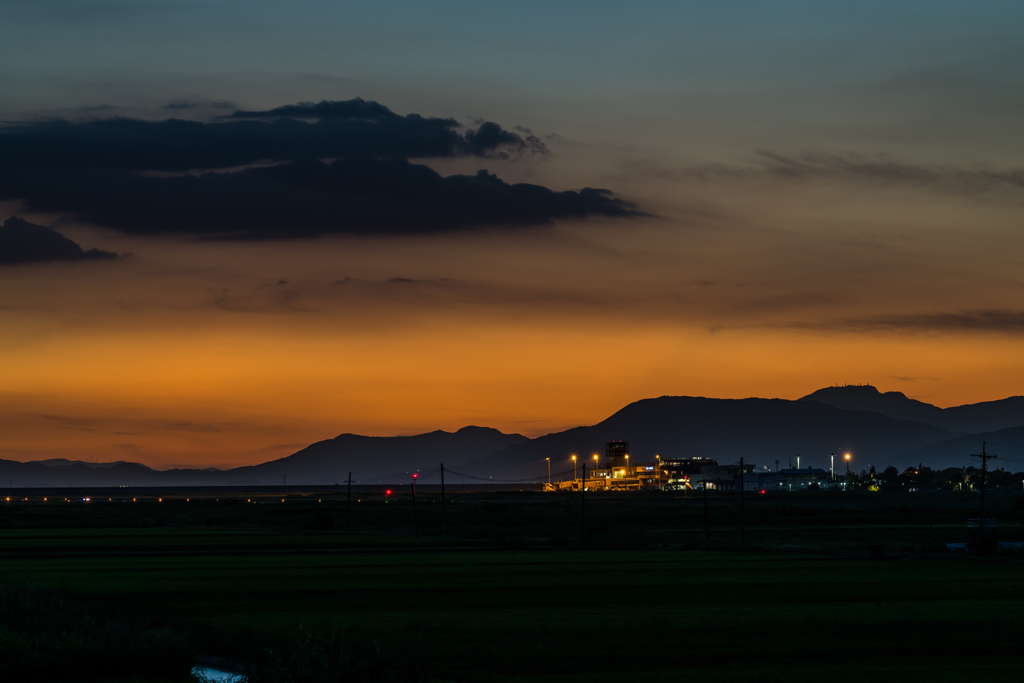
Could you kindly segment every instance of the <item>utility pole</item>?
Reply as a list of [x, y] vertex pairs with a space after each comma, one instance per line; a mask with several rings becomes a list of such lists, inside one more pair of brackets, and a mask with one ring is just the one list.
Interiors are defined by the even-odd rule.
[[446, 528], [445, 505], [445, 496], [444, 473], [444, 467], [442, 462], [441, 467], [441, 494], [442, 502], [441, 500], [442, 522], [442, 536], [446, 538]]
[[935, 505], [929, 506], [929, 546], [930, 548], [934, 547], [933, 521], [934, 515]]
[[582, 466], [581, 493], [581, 541], [584, 540], [585, 534], [585, 478], [586, 461], [582, 460]]
[[347, 486], [347, 508], [346, 531], [347, 533], [350, 532], [351, 522], [351, 486], [352, 482], [351, 473], [350, 471], [348, 474]]
[[982, 463], [982, 477], [980, 489], [981, 496], [980, 501], [980, 515], [978, 531], [979, 539], [979, 544], [984, 537], [985, 511], [985, 490], [987, 471], [987, 460], [997, 458], [997, 455], [986, 454], [986, 442], [983, 441], [982, 454], [971, 454], [971, 458], [980, 458]]
[[745, 543], [744, 501], [744, 483], [745, 478], [744, 469], [744, 460], [741, 456], [740, 461], [740, 499], [741, 507], [740, 512], [741, 534], [741, 549]]
[[418, 525], [416, 517], [415, 504], [416, 499], [415, 492], [416, 494], [415, 485], [415, 477], [410, 483], [412, 494], [412, 509], [414, 528], [414, 534], [417, 539], [418, 537]]
[[709, 513], [708, 500], [707, 491], [708, 493], [708, 482], [705, 478], [703, 489], [704, 506], [705, 516], [706, 549], [709, 550], [710, 548]]
[[548, 484], [550, 488], [551, 482], [551, 468], [550, 457], [546, 457], [548, 472]]

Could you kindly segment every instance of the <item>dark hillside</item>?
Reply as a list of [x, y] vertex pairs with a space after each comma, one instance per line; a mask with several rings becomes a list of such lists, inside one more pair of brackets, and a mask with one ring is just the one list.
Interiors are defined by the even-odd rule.
[[550, 456], [554, 472], [572, 469], [571, 453], [586, 456], [589, 467], [593, 453], [604, 453], [605, 442], [615, 440], [629, 441], [635, 462], [654, 461], [656, 453], [666, 457], [713, 457], [724, 463], [736, 462], [741, 456], [758, 465], [775, 468], [775, 459], [785, 466], [800, 453], [802, 466], [829, 467], [829, 453], [854, 452], [857, 466], [882, 465], [899, 453], [952, 437], [952, 433], [918, 422], [902, 421], [870, 412], [843, 410], [812, 401], [790, 401], [778, 399], [748, 399], [736, 400], [683, 397], [663, 397], [635, 402], [596, 425], [544, 436], [512, 447], [466, 466], [463, 471], [480, 476], [509, 479], [546, 476], [546, 458]]

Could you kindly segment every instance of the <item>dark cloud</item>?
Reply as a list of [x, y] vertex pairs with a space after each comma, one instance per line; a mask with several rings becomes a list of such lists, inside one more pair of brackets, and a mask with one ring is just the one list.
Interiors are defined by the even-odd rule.
[[[46, 120], [0, 127], [0, 200], [22, 201], [29, 209], [68, 213], [77, 219], [135, 234], [180, 233], [217, 237], [280, 238], [339, 233], [424, 233], [492, 226], [539, 225], [556, 219], [637, 214], [634, 206], [598, 188], [556, 192], [542, 186], [506, 183], [488, 172], [446, 177], [409, 159], [463, 156], [509, 159], [548, 152], [536, 136], [523, 136], [489, 121], [464, 131], [455, 119], [400, 115], [375, 101], [355, 100], [298, 104], [258, 111], [236, 111], [211, 123], [170, 119], [156, 122], [117, 117], [82, 121]], [[181, 102], [168, 105], [188, 109], [193, 103]]]
[[525, 139], [489, 121], [462, 133], [454, 119], [427, 118], [414, 114], [401, 117], [379, 103], [356, 100], [293, 105], [257, 112], [240, 111], [211, 123], [174, 119], [151, 121], [121, 117], [75, 122], [59, 119], [17, 124], [0, 129], [0, 166], [11, 168], [105, 168], [139, 171], [181, 171], [231, 168], [262, 162], [279, 162], [359, 156], [372, 157], [433, 158], [467, 156], [507, 158], [524, 154], [546, 152], [544, 144], [532, 136]]
[[250, 118], [266, 119], [283, 117], [309, 119], [329, 119], [333, 118], [350, 119], [359, 119], [371, 121], [389, 120], [396, 121], [404, 119], [428, 121], [445, 128], [457, 128], [460, 124], [452, 118], [425, 118], [415, 113], [404, 117], [394, 112], [387, 107], [374, 101], [367, 101], [360, 98], [344, 101], [332, 101], [324, 100], [318, 103], [305, 102], [259, 111], [237, 111], [223, 118]]
[[200, 102], [185, 100], [180, 100], [163, 105], [161, 108], [168, 110], [184, 110], [207, 109], [230, 109], [235, 107], [230, 102], [220, 101], [204, 101]]
[[116, 254], [96, 249], [85, 251], [76, 243], [50, 228], [33, 224], [16, 217], [6, 219], [0, 231], [0, 264], [19, 264], [36, 262], [97, 260], [118, 258]]
[[73, 213], [78, 219], [135, 234], [181, 233], [220, 237], [273, 238], [303, 237], [334, 233], [427, 233], [491, 226], [539, 225], [555, 219], [579, 218], [590, 215], [623, 216], [637, 213], [634, 206], [599, 188], [557, 192], [534, 184], [508, 184], [489, 172], [444, 177], [426, 166], [399, 159], [344, 158], [332, 162], [306, 161], [251, 168], [229, 173], [210, 172], [199, 175], [149, 176], [114, 170], [20, 169], [13, 173], [0, 167], [0, 199], [23, 199], [31, 210]]

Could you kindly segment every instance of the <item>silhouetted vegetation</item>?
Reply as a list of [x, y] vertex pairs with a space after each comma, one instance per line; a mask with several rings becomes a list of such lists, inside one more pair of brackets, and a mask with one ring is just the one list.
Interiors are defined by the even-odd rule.
[[186, 635], [172, 628], [146, 621], [134, 621], [100, 616], [64, 593], [26, 585], [0, 585], [0, 660], [5, 681], [141, 680], [189, 681], [193, 656]]
[[415, 683], [428, 680], [425, 666], [411, 659], [396, 656], [375, 642], [365, 643], [341, 635], [319, 636], [306, 631], [298, 637], [275, 649], [268, 647], [249, 658], [241, 667], [248, 683]]

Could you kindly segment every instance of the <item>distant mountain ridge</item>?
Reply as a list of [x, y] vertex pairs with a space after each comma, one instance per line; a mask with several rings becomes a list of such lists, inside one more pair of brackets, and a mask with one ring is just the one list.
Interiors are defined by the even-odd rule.
[[18, 487], [83, 486], [282, 485], [331, 485], [344, 483], [350, 471], [358, 483], [406, 483], [412, 471], [433, 471], [443, 462], [451, 472], [448, 481], [472, 480], [503, 481], [544, 480], [550, 463], [553, 476], [567, 478], [574, 467], [569, 455], [578, 454], [577, 465], [593, 466], [593, 453], [603, 454], [608, 440], [630, 441], [633, 462], [652, 461], [656, 457], [711, 457], [728, 464], [742, 457], [759, 468], [794, 465], [799, 454], [801, 466], [830, 467], [830, 453], [836, 453], [838, 470], [846, 469], [840, 457], [847, 451], [853, 454], [852, 468], [927, 465], [936, 468], [965, 465], [984, 440], [1024, 454], [1024, 396], [943, 409], [908, 397], [899, 392], [881, 392], [869, 385], [824, 388], [795, 401], [779, 399], [723, 399], [671, 396], [635, 401], [595, 425], [578, 427], [533, 439], [484, 427], [468, 426], [454, 432], [437, 431], [413, 436], [375, 437], [346, 434], [312, 444], [289, 456], [260, 464], [225, 470], [179, 469], [160, 471], [132, 462], [89, 463], [58, 458], [26, 463], [0, 460], [0, 483], [13, 479]]
[[556, 473], [572, 466], [569, 454], [576, 453], [591, 467], [594, 452], [604, 460], [605, 443], [612, 440], [629, 441], [633, 462], [654, 461], [657, 454], [666, 457], [712, 457], [723, 463], [737, 462], [741, 456], [749, 463], [776, 468], [776, 459], [784, 467], [801, 454], [801, 466], [830, 467], [829, 454], [850, 451], [860, 455], [871, 453], [875, 464], [909, 450], [952, 438], [957, 434], [920, 422], [899, 420], [873, 412], [839, 409], [819, 402], [776, 399], [724, 399], [666, 396], [634, 402], [600, 423], [545, 436], [506, 449], [459, 468], [469, 474], [498, 478], [545, 477], [548, 456]]
[[112, 461], [101, 463], [90, 462], [78, 460], [70, 460], [63, 458], [44, 459], [43, 460], [31, 461], [27, 464], [37, 464], [49, 467], [63, 467], [80, 465], [91, 468], [109, 469], [121, 465], [135, 465], [149, 469], [147, 466], [135, 463], [130, 463], [126, 461]]
[[860, 410], [873, 412], [897, 419], [919, 421], [945, 430], [967, 434], [991, 432], [1024, 425], [1024, 396], [1015, 396], [999, 400], [958, 406], [945, 409], [910, 398], [900, 392], [893, 391], [883, 393], [871, 385], [848, 385], [820, 389], [798, 400], [803, 401], [814, 401], [845, 410]]
[[411, 473], [422, 468], [434, 468], [443, 462], [453, 465], [482, 457], [516, 444], [529, 441], [527, 437], [517, 434], [506, 434], [491, 428], [468, 426], [453, 433], [438, 431], [413, 436], [397, 437], [371, 437], [352, 434], [343, 434], [333, 439], [315, 443], [290, 456], [258, 465], [228, 470], [234, 478], [280, 483], [286, 475], [294, 483], [339, 483], [345, 480], [349, 471], [362, 483], [389, 482], [408, 479]]
[[492, 428], [469, 426], [454, 432], [437, 431], [413, 436], [377, 437], [343, 434], [335, 438], [315, 443], [289, 456], [257, 465], [224, 470], [208, 469], [187, 469], [155, 470], [141, 464], [121, 462], [97, 464], [59, 458], [25, 463], [0, 460], [0, 484], [13, 480], [20, 487], [75, 486], [131, 486], [244, 485], [248, 486], [340, 484], [346, 480], [349, 472], [361, 483], [408, 481], [410, 473], [421, 468], [435, 469], [441, 462], [455, 464], [473, 460], [529, 439], [519, 434], [506, 434]]

